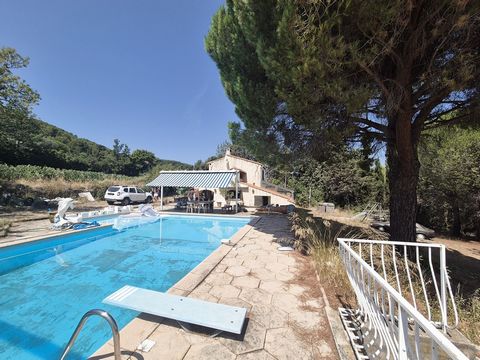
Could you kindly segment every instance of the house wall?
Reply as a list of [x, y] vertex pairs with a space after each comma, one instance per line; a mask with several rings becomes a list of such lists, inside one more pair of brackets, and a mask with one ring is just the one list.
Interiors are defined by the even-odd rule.
[[259, 186], [261, 185], [263, 172], [263, 168], [261, 164], [234, 156], [232, 156], [227, 153], [224, 158], [218, 159], [213, 161], [209, 163], [209, 171], [234, 170], [238, 170], [242, 171], [246, 173], [247, 178], [246, 182], [252, 184]]
[[[222, 193], [222, 189], [213, 189], [214, 193], [214, 205], [217, 207], [222, 206], [228, 203], [233, 205], [236, 201], [232, 200], [227, 201], [223, 195]], [[241, 197], [242, 201], [245, 206], [252, 206], [254, 205], [250, 205], [251, 199], [248, 193], [249, 191], [249, 187], [244, 184], [239, 184], [239, 192], [241, 192]]]
[[[239, 184], [239, 189], [244, 206], [251, 207], [257, 207], [263, 205], [260, 203], [259, 205], [259, 197], [265, 196], [269, 197], [269, 204], [276, 205], [288, 205], [293, 204], [293, 202], [285, 198], [272, 193], [248, 186], [247, 184]], [[228, 203], [224, 196], [222, 195], [222, 191], [219, 189], [212, 189], [214, 192], [214, 205], [217, 207], [222, 206]], [[230, 200], [229, 203], [234, 205], [235, 201], [234, 200]]]
[[244, 204], [247, 206], [261, 206], [255, 201], [256, 197], [258, 201], [259, 197], [265, 196], [269, 197], [269, 205], [288, 205], [293, 204], [293, 202], [281, 196], [265, 191], [255, 188], [249, 187], [249, 192], [248, 196], [250, 205]]

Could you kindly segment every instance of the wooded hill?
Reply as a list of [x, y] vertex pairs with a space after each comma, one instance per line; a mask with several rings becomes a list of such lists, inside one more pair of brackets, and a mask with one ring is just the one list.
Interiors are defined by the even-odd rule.
[[136, 150], [131, 152], [127, 145], [121, 144], [119, 140], [114, 139], [113, 150], [89, 140], [81, 138], [60, 128], [21, 113], [0, 111], [0, 163], [12, 165], [36, 165], [64, 169], [91, 171], [134, 176], [144, 173], [157, 166], [170, 169], [180, 169], [191, 168], [191, 165], [171, 160], [163, 160], [156, 158], [154, 154], [145, 150]]

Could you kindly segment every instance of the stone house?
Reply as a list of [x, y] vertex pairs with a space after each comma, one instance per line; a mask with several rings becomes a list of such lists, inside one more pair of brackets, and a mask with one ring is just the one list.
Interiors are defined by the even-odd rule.
[[[257, 207], [271, 205], [289, 205], [295, 203], [293, 190], [269, 183], [265, 179], [265, 168], [261, 163], [236, 156], [231, 154], [228, 149], [224, 157], [208, 162], [210, 171], [239, 170], [239, 199], [247, 207]], [[234, 204], [235, 188], [230, 189], [214, 189], [214, 201], [216, 205]]]

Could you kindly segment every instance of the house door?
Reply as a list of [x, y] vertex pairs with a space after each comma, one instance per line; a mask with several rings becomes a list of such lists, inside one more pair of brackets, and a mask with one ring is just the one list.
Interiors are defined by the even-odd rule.
[[254, 206], [258, 207], [262, 206], [266, 206], [270, 204], [270, 196], [258, 196], [258, 195], [254, 197]]

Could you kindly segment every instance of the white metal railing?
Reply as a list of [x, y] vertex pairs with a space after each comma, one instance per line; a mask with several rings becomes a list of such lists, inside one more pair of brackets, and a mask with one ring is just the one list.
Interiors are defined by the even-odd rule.
[[[447, 328], [455, 328], [458, 324], [458, 313], [456, 308], [453, 294], [449, 280], [446, 264], [446, 247], [441, 244], [421, 243], [399, 242], [357, 239], [340, 239], [348, 243], [350, 247], [391, 285], [419, 311], [423, 313], [425, 317], [445, 332]], [[448, 305], [450, 301], [452, 311], [449, 311]], [[417, 281], [413, 281], [413, 277], [417, 277]], [[405, 276], [400, 276], [401, 270]]]
[[[370, 358], [387, 359], [422, 359], [430, 354], [432, 359], [436, 359], [442, 354], [454, 359], [468, 359], [437, 327], [445, 332], [448, 327], [457, 326], [458, 317], [447, 273], [445, 259], [445, 246], [436, 244], [412, 243], [354, 239], [338, 239], [340, 251], [348, 276], [357, 298], [359, 308], [353, 321], [361, 331], [353, 334]], [[453, 311], [453, 318], [449, 326], [447, 303], [450, 297]], [[427, 269], [421, 268], [426, 265]]]
[[271, 189], [279, 193], [282, 193], [288, 196], [293, 198], [294, 196], [294, 191], [291, 189], [270, 183], [266, 181], [262, 180], [261, 182], [261, 186], [268, 189]]

